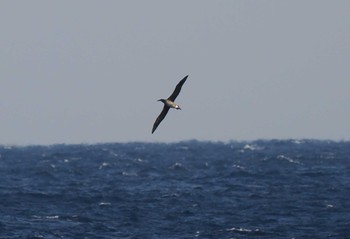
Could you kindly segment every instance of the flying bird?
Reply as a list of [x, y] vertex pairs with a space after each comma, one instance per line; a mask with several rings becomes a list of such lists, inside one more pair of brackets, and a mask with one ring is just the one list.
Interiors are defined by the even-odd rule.
[[160, 114], [155, 121], [152, 130], [152, 135], [163, 119], [164, 119], [168, 112], [170, 108], [175, 108], [173, 109], [181, 110], [180, 106], [178, 105], [174, 102], [176, 98], [179, 94], [183, 85], [187, 79], [188, 75], [187, 75], [177, 84], [175, 89], [173, 93], [166, 99], [161, 99], [157, 100], [160, 101], [164, 103], [164, 105], [163, 109]]

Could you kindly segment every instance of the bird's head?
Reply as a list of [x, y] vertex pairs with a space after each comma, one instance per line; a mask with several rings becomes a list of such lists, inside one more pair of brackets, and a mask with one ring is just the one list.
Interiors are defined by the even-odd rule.
[[164, 103], [165, 103], [165, 99], [160, 99], [157, 101], [160, 101]]

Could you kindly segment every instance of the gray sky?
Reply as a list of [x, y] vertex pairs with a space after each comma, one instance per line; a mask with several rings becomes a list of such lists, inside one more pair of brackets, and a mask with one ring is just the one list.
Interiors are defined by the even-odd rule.
[[[301, 138], [331, 139], [336, 140], [350, 140], [350, 0], [291, 0], [287, 1], [273, 0], [252, 1], [248, 0], [231, 0], [123, 1], [21, 1], [0, 1], [0, 144], [36, 144], [147, 141], [166, 142], [190, 139], [207, 140], [237, 140]], [[169, 97], [178, 81], [189, 73], [189, 77], [176, 101], [183, 111], [171, 111], [152, 136], [151, 129], [155, 119], [162, 109], [162, 103], [155, 100]]]

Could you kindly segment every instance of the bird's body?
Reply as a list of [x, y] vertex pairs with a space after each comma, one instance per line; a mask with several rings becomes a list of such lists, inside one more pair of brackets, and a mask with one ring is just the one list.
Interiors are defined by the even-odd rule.
[[178, 105], [174, 102], [170, 100], [166, 99], [160, 99], [162, 100], [158, 100], [162, 102], [168, 107], [176, 109], [180, 109], [181, 110], [180, 106]]
[[164, 103], [164, 106], [162, 111], [158, 117], [157, 118], [153, 126], [152, 131], [152, 135], [156, 129], [163, 119], [164, 119], [170, 108], [175, 108], [173, 109], [181, 110], [180, 106], [178, 105], [174, 102], [176, 98], [179, 94], [181, 90], [182, 85], [184, 84], [187, 79], [188, 75], [187, 75], [178, 83], [174, 91], [170, 97], [166, 99], [162, 99], [158, 100]]

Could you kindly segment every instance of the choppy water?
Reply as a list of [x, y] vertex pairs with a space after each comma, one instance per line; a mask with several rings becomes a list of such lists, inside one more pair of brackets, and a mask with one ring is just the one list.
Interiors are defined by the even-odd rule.
[[0, 238], [207, 238], [350, 238], [350, 142], [275, 140], [267, 141], [217, 143], [192, 141], [169, 144], [135, 143], [86, 145], [66, 145], [19, 147], [10, 147], [0, 146]]

